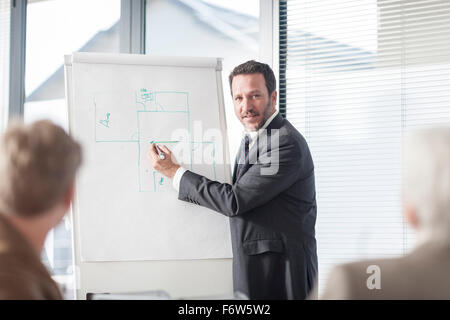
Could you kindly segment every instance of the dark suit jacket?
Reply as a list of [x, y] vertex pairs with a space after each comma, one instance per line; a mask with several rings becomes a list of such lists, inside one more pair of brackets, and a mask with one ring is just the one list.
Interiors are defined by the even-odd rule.
[[0, 300], [9, 299], [17, 300], [54, 299], [62, 299], [62, 296], [56, 284], [41, 261], [38, 252], [32, 247], [30, 242], [17, 230], [9, 223], [6, 218], [0, 215]]
[[[317, 272], [317, 260], [315, 235], [316, 205], [313, 161], [305, 139], [288, 121], [278, 114], [267, 127], [267, 139], [261, 139], [269, 142], [277, 134], [271, 129], [278, 129], [279, 137], [279, 149], [272, 143], [254, 145], [250, 151], [249, 159], [262, 159], [266, 156], [272, 156], [279, 152], [279, 157], [270, 163], [259, 161], [255, 163], [246, 162], [236, 173], [236, 164], [232, 185], [213, 181], [187, 170], [181, 178], [179, 199], [201, 205], [230, 217], [233, 254], [233, 276], [234, 290], [243, 292], [251, 299], [305, 299], [313, 286]], [[276, 174], [262, 174], [261, 169], [265, 170], [274, 165], [279, 165]]]

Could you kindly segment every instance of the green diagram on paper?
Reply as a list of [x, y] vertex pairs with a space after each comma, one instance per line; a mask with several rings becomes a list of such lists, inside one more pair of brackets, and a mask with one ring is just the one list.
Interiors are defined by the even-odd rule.
[[100, 124], [108, 128], [109, 128], [109, 121], [110, 113], [108, 113], [110, 112], [106, 113], [106, 119], [102, 120], [99, 121]]
[[[152, 168], [147, 157], [151, 142], [166, 145], [177, 157], [177, 161], [187, 169], [198, 172], [212, 179], [217, 180], [216, 167], [216, 143], [212, 141], [192, 141], [190, 127], [189, 93], [178, 91], [154, 91], [147, 88], [140, 88], [133, 93], [135, 97], [111, 94], [96, 94], [93, 99], [94, 113], [94, 138], [96, 143], [136, 143], [138, 155], [137, 160], [138, 180], [137, 191], [142, 192], [166, 192], [172, 189], [172, 180], [165, 177]], [[180, 129], [188, 133], [184, 139], [172, 140], [172, 133]], [[114, 110], [112, 106], [120, 106], [120, 110]], [[199, 160], [206, 159], [207, 166]], [[181, 159], [178, 158], [181, 153]]]
[[164, 91], [155, 91], [155, 92], [145, 88], [141, 88], [139, 91], [135, 92], [135, 100], [136, 104], [141, 111], [145, 111], [174, 112], [188, 112], [188, 92]]

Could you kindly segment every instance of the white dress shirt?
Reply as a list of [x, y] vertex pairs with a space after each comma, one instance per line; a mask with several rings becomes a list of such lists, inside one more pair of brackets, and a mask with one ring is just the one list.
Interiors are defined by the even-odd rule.
[[[246, 133], [249, 137], [249, 150], [253, 147], [257, 139], [256, 139], [259, 135], [272, 121], [278, 114], [279, 112], [278, 110], [274, 110], [276, 111], [271, 115], [260, 129], [256, 131], [252, 131], [245, 129], [244, 130], [242, 134], [243, 138]], [[178, 192], [180, 185], [181, 179], [183, 175], [183, 174], [188, 170], [180, 166], [177, 170], [173, 178], [173, 186]]]

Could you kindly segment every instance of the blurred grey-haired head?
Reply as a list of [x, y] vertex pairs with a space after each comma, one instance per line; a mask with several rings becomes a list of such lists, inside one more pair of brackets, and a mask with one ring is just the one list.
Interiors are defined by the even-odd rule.
[[438, 127], [417, 130], [412, 133], [406, 138], [403, 149], [403, 200], [404, 204], [414, 209], [418, 219], [418, 223], [419, 233], [427, 237], [450, 242], [450, 126]]

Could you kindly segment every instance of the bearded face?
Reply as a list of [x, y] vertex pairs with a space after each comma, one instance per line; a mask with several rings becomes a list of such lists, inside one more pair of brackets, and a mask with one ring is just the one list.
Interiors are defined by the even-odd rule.
[[254, 74], [245, 74], [234, 76], [232, 83], [232, 89], [235, 113], [237, 117], [247, 130], [254, 131], [262, 127], [266, 120], [275, 112], [276, 96], [276, 91], [273, 92], [271, 96], [269, 96], [264, 77], [261, 73], [256, 73]]

